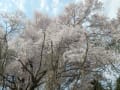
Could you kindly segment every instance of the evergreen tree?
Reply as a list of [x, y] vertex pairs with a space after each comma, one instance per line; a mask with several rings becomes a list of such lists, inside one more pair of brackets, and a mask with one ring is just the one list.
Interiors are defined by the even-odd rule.
[[120, 76], [116, 81], [116, 86], [115, 90], [120, 90]]

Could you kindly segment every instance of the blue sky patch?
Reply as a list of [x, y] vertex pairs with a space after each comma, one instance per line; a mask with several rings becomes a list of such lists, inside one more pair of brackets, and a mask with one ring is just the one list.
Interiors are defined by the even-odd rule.
[[[13, 12], [17, 10], [20, 10], [24, 12], [28, 17], [32, 17], [35, 10], [36, 11], [40, 11], [44, 13], [49, 14], [51, 16], [56, 16], [60, 14], [63, 10], [65, 6], [66, 5], [72, 2], [76, 3], [77, 2], [81, 1], [79, 0], [0, 0], [0, 12]], [[107, 16], [111, 17], [111, 18], [116, 16], [117, 10], [120, 5], [119, 6], [120, 0], [100, 0], [104, 2], [105, 11], [104, 9], [104, 11]]]

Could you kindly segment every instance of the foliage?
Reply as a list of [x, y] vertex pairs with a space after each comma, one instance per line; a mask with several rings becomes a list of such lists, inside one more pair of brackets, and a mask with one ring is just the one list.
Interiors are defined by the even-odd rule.
[[119, 90], [120, 88], [120, 77], [118, 78], [117, 78], [116, 82], [116, 86], [115, 90]]

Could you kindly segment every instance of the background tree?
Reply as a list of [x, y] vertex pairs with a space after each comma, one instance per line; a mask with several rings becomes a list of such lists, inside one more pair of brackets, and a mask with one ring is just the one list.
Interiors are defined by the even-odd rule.
[[[5, 18], [5, 23], [1, 30], [3, 30], [2, 39], [4, 43], [0, 46], [5, 48], [5, 54], [3, 57], [6, 65], [4, 65], [5, 69], [4, 73], [1, 73], [1, 77], [7, 82], [5, 85], [13, 90], [35, 90], [38, 86], [47, 90], [63, 90], [67, 88], [70, 90], [90, 90], [88, 89], [95, 90], [104, 90], [100, 81], [104, 79], [102, 74], [108, 65], [112, 65], [114, 68], [114, 65], [117, 61], [117, 54], [119, 57], [119, 53], [115, 51], [113, 47], [115, 47], [117, 51], [119, 47], [119, 13], [117, 19], [111, 20], [105, 16], [101, 13], [102, 3], [97, 0], [85, 0], [85, 3], [75, 4], [71, 4], [65, 8], [65, 10], [63, 14], [57, 18], [53, 19], [49, 18], [48, 16], [38, 12], [35, 12], [35, 16], [33, 20], [29, 20], [23, 16], [21, 16], [21, 13], [10, 16], [8, 15], [2, 15], [3, 21]], [[8, 79], [8, 76], [12, 76], [12, 81]], [[10, 60], [8, 64], [6, 64], [6, 60]], [[17, 34], [16, 33], [19, 29], [21, 32]], [[3, 48], [0, 48], [0, 51], [3, 52]]]

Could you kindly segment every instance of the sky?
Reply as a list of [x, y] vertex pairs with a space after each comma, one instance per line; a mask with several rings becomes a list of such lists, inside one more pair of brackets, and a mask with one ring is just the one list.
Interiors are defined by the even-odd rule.
[[[60, 14], [60, 12], [61, 14], [63, 10], [66, 5], [72, 2], [77, 3], [81, 0], [0, 0], [0, 12], [13, 12], [17, 10], [20, 10], [24, 12], [28, 17], [32, 17], [35, 10], [36, 11], [40, 11], [47, 14], [51, 16], [56, 16]], [[120, 6], [120, 0], [102, 0], [100, 1], [104, 2], [104, 11], [105, 15], [109, 16], [111, 18], [115, 17], [116, 15], [117, 10]]]

